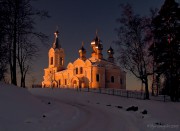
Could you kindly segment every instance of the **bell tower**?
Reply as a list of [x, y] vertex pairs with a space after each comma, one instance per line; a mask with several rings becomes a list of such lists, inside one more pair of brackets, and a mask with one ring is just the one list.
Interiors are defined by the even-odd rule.
[[64, 62], [65, 54], [63, 48], [62, 48], [60, 43], [59, 42], [58, 38], [59, 36], [59, 32], [57, 31], [53, 34], [55, 35], [55, 39], [53, 45], [49, 51], [49, 68], [57, 68], [56, 72], [57, 71], [60, 71], [64, 69]]

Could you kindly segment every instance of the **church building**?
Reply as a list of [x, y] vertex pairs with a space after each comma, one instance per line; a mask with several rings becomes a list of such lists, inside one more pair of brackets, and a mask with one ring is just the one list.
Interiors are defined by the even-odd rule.
[[91, 42], [92, 51], [90, 59], [86, 57], [86, 48], [85, 50], [83, 43], [82, 46], [79, 50], [79, 58], [77, 58], [74, 62], [70, 63], [65, 68], [65, 52], [58, 40], [58, 36], [59, 32], [57, 31], [53, 34], [55, 34], [55, 39], [53, 44], [49, 51], [49, 64], [48, 68], [44, 69], [44, 74], [42, 83], [42, 87], [46, 87], [67, 88], [113, 88], [126, 89], [126, 72], [122, 70], [121, 69], [120, 67], [115, 64], [114, 56], [114, 50], [110, 47], [107, 51], [108, 57], [107, 59], [103, 58], [102, 49], [103, 51], [103, 46], [101, 41], [97, 35], [96, 33], [96, 37]]

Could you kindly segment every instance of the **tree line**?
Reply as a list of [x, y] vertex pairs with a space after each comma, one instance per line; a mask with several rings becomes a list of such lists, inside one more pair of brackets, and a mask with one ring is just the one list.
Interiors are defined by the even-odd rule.
[[121, 66], [125, 69], [130, 72], [140, 80], [145, 87], [146, 99], [149, 99], [149, 92], [148, 81], [151, 76], [152, 78], [152, 95], [156, 94], [158, 95], [160, 92], [165, 95], [170, 95], [172, 101], [178, 101], [180, 97], [180, 36], [180, 8], [179, 4], [174, 0], [165, 0], [164, 4], [162, 5], [160, 9], [150, 9], [150, 16], [142, 16], [135, 14], [133, 10], [131, 5], [127, 4], [125, 5], [121, 5], [122, 10], [121, 17], [117, 21], [119, 26], [116, 30], [118, 36], [118, 40], [116, 42], [118, 49], [119, 54], [118, 56], [118, 60]]
[[47, 38], [48, 37], [44, 34], [40, 32], [36, 31], [35, 27], [37, 18], [41, 19], [49, 17], [48, 13], [47, 11], [34, 9], [32, 5], [32, 0], [0, 0], [0, 80], [6, 79], [5, 78], [5, 73], [9, 72], [11, 81], [12, 84], [17, 85], [17, 71], [21, 72], [20, 73], [20, 85], [21, 87], [25, 87], [26, 78], [27, 72], [28, 72], [31, 65], [31, 63], [33, 59], [37, 54], [38, 50], [38, 45], [34, 43], [34, 38], [39, 38], [39, 40], [43, 40]]

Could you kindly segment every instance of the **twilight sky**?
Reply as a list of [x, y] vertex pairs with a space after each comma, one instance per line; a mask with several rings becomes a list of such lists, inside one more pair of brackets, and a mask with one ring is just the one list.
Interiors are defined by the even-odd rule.
[[[48, 51], [52, 45], [54, 38], [54, 33], [58, 25], [60, 34], [59, 37], [60, 42], [65, 51], [65, 60], [66, 66], [70, 62], [72, 62], [79, 57], [78, 51], [81, 46], [82, 41], [86, 42], [85, 43], [85, 47], [87, 51], [87, 58], [89, 58], [91, 51], [90, 42], [95, 36], [96, 28], [98, 31], [98, 35], [103, 43], [103, 52], [104, 58], [107, 58], [106, 52], [110, 45], [115, 48], [116, 47], [113, 43], [114, 40], [116, 40], [117, 36], [116, 32], [114, 30], [118, 25], [115, 20], [120, 17], [121, 11], [118, 5], [124, 3], [129, 3], [132, 5], [135, 12], [142, 15], [148, 15], [151, 7], [155, 8], [159, 8], [163, 4], [164, 0], [39, 0], [33, 3], [34, 8], [44, 9], [48, 11], [51, 17], [49, 19], [42, 21], [37, 21], [37, 30], [43, 32], [49, 36], [49, 40], [43, 46], [39, 43], [36, 43], [42, 46], [38, 56], [33, 64], [32, 72], [30, 76], [30, 85], [33, 77], [37, 78], [36, 83], [41, 83], [43, 76], [44, 72], [44, 68], [48, 67]], [[128, 74], [127, 77], [127, 89], [135, 89], [139, 90], [141, 84], [134, 78]], [[115, 49], [115, 54], [117, 53]]]

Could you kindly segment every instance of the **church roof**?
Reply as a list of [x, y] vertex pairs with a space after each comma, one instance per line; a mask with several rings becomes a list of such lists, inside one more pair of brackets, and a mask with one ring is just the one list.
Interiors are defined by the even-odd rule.
[[93, 42], [94, 41], [98, 41], [100, 39], [96, 36], [92, 41]]
[[102, 43], [102, 42], [98, 36], [98, 31], [96, 29], [96, 36], [92, 41], [91, 43], [99, 44]]
[[96, 42], [101, 43], [102, 42], [97, 35], [92, 41], [92, 42]]
[[85, 51], [85, 47], [84, 49], [83, 45], [80, 49], [80, 50]]

